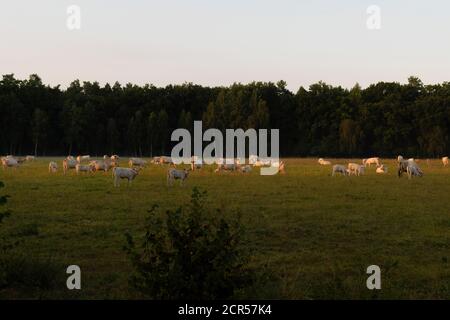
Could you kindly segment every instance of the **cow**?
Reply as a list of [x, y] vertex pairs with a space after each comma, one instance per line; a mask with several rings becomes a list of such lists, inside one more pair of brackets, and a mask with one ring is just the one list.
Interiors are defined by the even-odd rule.
[[67, 171], [71, 169], [75, 169], [77, 162], [73, 157], [70, 156], [63, 160], [63, 172], [65, 175]]
[[380, 161], [379, 157], [371, 157], [373, 158], [364, 159], [363, 158], [362, 163], [365, 167], [366, 166], [368, 165], [369, 167], [373, 164], [377, 165], [375, 166], [380, 166]]
[[170, 168], [167, 172], [167, 186], [172, 185], [174, 180], [180, 180], [180, 185], [182, 186], [184, 181], [188, 178], [189, 172], [187, 169], [183, 169], [181, 170], [173, 168]]
[[56, 173], [58, 169], [58, 164], [56, 162], [52, 161], [49, 164], [48, 169], [50, 173]]
[[77, 175], [81, 172], [93, 172], [95, 168], [95, 167], [92, 163], [88, 165], [83, 165], [79, 163], [75, 166], [75, 168]]
[[136, 158], [134, 157], [129, 159], [129, 166], [130, 168], [135, 166], [144, 167], [147, 163], [147, 161], [143, 159], [139, 158]]
[[123, 179], [127, 179], [128, 181], [128, 187], [139, 173], [140, 169], [142, 168], [130, 168], [116, 167], [112, 169], [114, 182], [114, 186], [116, 187], [120, 187], [120, 180]]
[[333, 165], [332, 170], [332, 176], [334, 176], [338, 173], [345, 176], [349, 175], [349, 171], [346, 167], [342, 165], [336, 164], [337, 165]]

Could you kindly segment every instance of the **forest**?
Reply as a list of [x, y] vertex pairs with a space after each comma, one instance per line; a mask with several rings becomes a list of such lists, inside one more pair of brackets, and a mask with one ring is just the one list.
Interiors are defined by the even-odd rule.
[[410, 77], [405, 85], [395, 82], [380, 82], [363, 89], [357, 84], [350, 89], [319, 82], [306, 88], [300, 87], [296, 93], [289, 91], [285, 81], [274, 83], [255, 82], [247, 84], [236, 83], [228, 87], [206, 87], [190, 83], [157, 87], [150, 84], [142, 86], [116, 83], [101, 86], [96, 82], [82, 82], [75, 80], [65, 89], [44, 84], [39, 76], [34, 74], [25, 80], [16, 79], [13, 74], [2, 75], [0, 83], [0, 154], [52, 156], [87, 154], [100, 157], [107, 153], [134, 156], [149, 156], [170, 154], [172, 144], [170, 137], [173, 130], [177, 128], [192, 130], [194, 120], [203, 120], [203, 129], [214, 128], [224, 130], [228, 128], [275, 128], [280, 129], [280, 154], [284, 157], [298, 156], [363, 157], [369, 156], [392, 157], [402, 154], [408, 157], [437, 157], [448, 155], [450, 122], [450, 81], [440, 84], [426, 85], [416, 77]]

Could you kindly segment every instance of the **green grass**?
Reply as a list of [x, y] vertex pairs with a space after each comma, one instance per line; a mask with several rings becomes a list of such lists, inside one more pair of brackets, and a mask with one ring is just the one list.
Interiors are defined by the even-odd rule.
[[[390, 172], [386, 175], [376, 175], [374, 166], [362, 177], [331, 177], [331, 167], [319, 166], [315, 159], [286, 159], [286, 175], [260, 176], [257, 170], [248, 175], [233, 173], [213, 174], [213, 166], [192, 173], [185, 188], [176, 183], [170, 188], [166, 187], [166, 166], [151, 165], [144, 169], [129, 188], [124, 181], [120, 188], [114, 188], [111, 173], [86, 174], [78, 176], [72, 171], [67, 175], [48, 173], [47, 166], [50, 159], [40, 159], [16, 169], [0, 170], [0, 179], [7, 186], [1, 191], [10, 195], [8, 206], [13, 215], [3, 223], [2, 231], [13, 239], [22, 240], [20, 250], [45, 259], [50, 258], [65, 266], [73, 264], [80, 265], [82, 272], [82, 291], [67, 291], [64, 281], [56, 289], [46, 293], [45, 298], [127, 299], [140, 298], [127, 284], [130, 265], [122, 249], [126, 231], [139, 235], [148, 209], [156, 202], [163, 209], [174, 208], [189, 201], [192, 187], [196, 186], [208, 192], [208, 206], [225, 208], [229, 212], [240, 211], [247, 231], [246, 245], [253, 250], [252, 264], [257, 267], [266, 266], [277, 280], [265, 283], [242, 294], [246, 298], [308, 299], [371, 299], [450, 298], [450, 168], [444, 168], [438, 160], [432, 160], [429, 166], [424, 162], [418, 162], [425, 173], [424, 177], [411, 180], [397, 178], [394, 160], [385, 160]], [[374, 292], [366, 288], [366, 268], [373, 264], [380, 265], [382, 272], [382, 290]], [[39, 298], [35, 292], [15, 290], [0, 293], [3, 298]], [[347, 164], [348, 159], [333, 160], [333, 163]], [[61, 272], [65, 281], [65, 268]]]

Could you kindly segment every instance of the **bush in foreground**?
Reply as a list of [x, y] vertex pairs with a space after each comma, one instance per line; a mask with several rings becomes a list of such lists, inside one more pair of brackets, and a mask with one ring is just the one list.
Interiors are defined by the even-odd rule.
[[226, 220], [220, 210], [214, 212], [207, 209], [204, 203], [206, 193], [194, 188], [192, 194], [190, 203], [175, 210], [168, 210], [164, 218], [157, 215], [157, 205], [150, 210], [150, 216], [146, 219], [145, 232], [141, 245], [137, 247], [133, 238], [130, 234], [126, 234], [127, 242], [124, 248], [130, 258], [135, 271], [130, 278], [130, 284], [146, 296], [155, 299], [226, 299], [232, 297], [236, 291], [250, 285], [254, 282], [254, 277], [248, 266], [248, 253], [242, 249], [241, 242], [243, 231], [239, 217]]

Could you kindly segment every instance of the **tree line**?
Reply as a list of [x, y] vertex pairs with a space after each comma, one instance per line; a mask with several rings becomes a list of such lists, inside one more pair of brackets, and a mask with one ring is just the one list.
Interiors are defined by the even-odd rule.
[[203, 129], [214, 128], [224, 130], [228, 128], [276, 128], [280, 129], [280, 151], [282, 156], [362, 157], [372, 155], [391, 157], [400, 154], [413, 157], [436, 157], [447, 155], [449, 151], [450, 109], [450, 82], [426, 86], [417, 77], [409, 77], [408, 83], [380, 82], [363, 89], [357, 84], [350, 89], [319, 82], [307, 88], [300, 87], [296, 93], [289, 91], [284, 81], [273, 83], [254, 82], [249, 84], [234, 84], [228, 87], [205, 87], [189, 83], [162, 87], [150, 85], [139, 86], [131, 84], [122, 85], [118, 83], [101, 86], [96, 82], [73, 81], [67, 89], [45, 85], [38, 75], [31, 75], [27, 80], [19, 80], [10, 74], [3, 76], [0, 82], [0, 154], [35, 154], [39, 156], [89, 154], [93, 156], [112, 154], [147, 156], [170, 154], [172, 144], [170, 140], [171, 132], [178, 127], [192, 130], [194, 120], [203, 120]]

